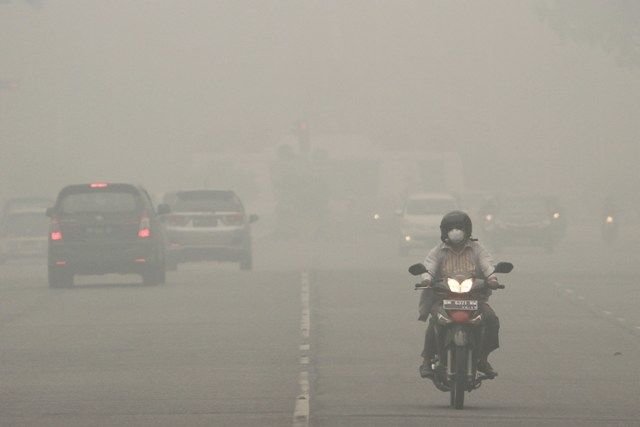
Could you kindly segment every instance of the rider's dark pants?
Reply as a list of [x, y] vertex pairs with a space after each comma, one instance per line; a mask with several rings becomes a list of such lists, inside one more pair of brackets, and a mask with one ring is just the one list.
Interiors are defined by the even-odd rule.
[[[487, 302], [479, 301], [479, 310], [483, 316], [485, 328], [485, 337], [482, 354], [479, 356], [484, 357], [499, 347], [499, 320], [494, 311]], [[435, 332], [436, 323], [435, 319], [439, 308], [439, 304], [434, 304], [431, 311], [431, 315], [425, 337], [424, 349], [421, 356], [426, 359], [432, 359], [437, 351], [436, 335]]]

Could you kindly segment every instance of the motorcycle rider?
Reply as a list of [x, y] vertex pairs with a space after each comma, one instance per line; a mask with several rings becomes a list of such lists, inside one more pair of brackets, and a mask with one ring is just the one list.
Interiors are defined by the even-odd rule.
[[489, 353], [499, 347], [498, 333], [499, 329], [499, 319], [487, 302], [492, 290], [498, 287], [498, 279], [493, 275], [494, 267], [492, 257], [486, 249], [475, 239], [471, 237], [472, 229], [472, 223], [470, 217], [462, 211], [453, 211], [448, 213], [442, 218], [440, 226], [442, 242], [432, 249], [425, 258], [424, 265], [431, 274], [423, 274], [422, 285], [428, 288], [422, 291], [419, 307], [419, 321], [427, 321], [430, 313], [432, 314], [426, 333], [424, 347], [422, 354], [423, 362], [419, 369], [421, 377], [426, 378], [433, 377], [432, 361], [436, 353], [435, 319], [438, 308], [442, 298], [436, 294], [431, 286], [432, 281], [461, 274], [486, 279], [487, 285], [484, 296], [479, 299], [479, 309], [483, 316], [486, 334], [478, 365], [478, 370], [492, 376], [497, 374], [487, 360]]

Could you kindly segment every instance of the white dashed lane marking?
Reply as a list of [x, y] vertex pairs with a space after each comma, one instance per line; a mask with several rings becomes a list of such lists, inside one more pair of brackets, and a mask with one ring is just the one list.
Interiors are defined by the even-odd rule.
[[309, 276], [307, 272], [301, 273], [301, 318], [300, 323], [301, 343], [299, 347], [300, 353], [300, 357], [299, 362], [301, 371], [300, 372], [298, 381], [299, 385], [299, 393], [296, 399], [293, 416], [293, 427], [308, 427], [310, 414], [310, 387], [308, 367], [310, 363], [310, 340], [309, 342], [311, 324], [310, 321], [310, 291]]
[[620, 324], [628, 331], [635, 333], [636, 331], [640, 331], [640, 324], [632, 327], [628, 325], [625, 318], [616, 316], [614, 313], [608, 310], [596, 309], [595, 304], [589, 301], [582, 295], [576, 295], [574, 290], [569, 288], [565, 288], [559, 283], [554, 283], [555, 286], [559, 293], [563, 293], [565, 297], [573, 301], [579, 301], [579, 304], [590, 310], [600, 314], [606, 318], [613, 322], [614, 318]]

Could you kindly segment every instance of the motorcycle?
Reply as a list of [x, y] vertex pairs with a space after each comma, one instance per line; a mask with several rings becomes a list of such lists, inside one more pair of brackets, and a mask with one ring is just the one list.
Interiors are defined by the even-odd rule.
[[611, 245], [616, 241], [618, 234], [618, 222], [617, 217], [610, 213], [605, 215], [604, 219], [601, 224], [601, 231], [603, 240], [606, 244]]
[[[450, 393], [450, 406], [456, 409], [464, 409], [465, 392], [470, 392], [480, 387], [483, 380], [495, 379], [495, 375], [481, 374], [477, 369], [485, 333], [482, 315], [479, 309], [478, 297], [487, 287], [486, 281], [470, 277], [458, 276], [435, 281], [431, 285], [435, 292], [443, 296], [436, 318], [430, 320], [436, 322], [437, 353], [432, 365], [434, 373], [432, 380], [439, 390]], [[409, 269], [410, 274], [417, 276], [427, 273], [431, 274], [422, 263], [412, 265]], [[494, 273], [508, 273], [512, 271], [513, 263], [501, 262], [495, 266]], [[415, 290], [426, 289], [422, 284], [415, 284]], [[504, 289], [505, 285], [498, 285], [498, 289]]]

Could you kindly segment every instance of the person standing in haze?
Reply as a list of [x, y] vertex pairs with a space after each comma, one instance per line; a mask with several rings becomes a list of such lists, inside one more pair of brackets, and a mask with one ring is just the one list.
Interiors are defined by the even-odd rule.
[[496, 289], [499, 284], [494, 272], [494, 264], [491, 256], [484, 246], [472, 237], [472, 223], [470, 217], [462, 211], [453, 211], [446, 214], [442, 219], [440, 226], [442, 242], [432, 249], [425, 258], [424, 265], [431, 274], [423, 274], [422, 279], [422, 285], [426, 287], [422, 292], [419, 305], [419, 316], [418, 320], [426, 322], [431, 315], [425, 338], [424, 347], [422, 354], [423, 362], [418, 369], [422, 378], [433, 378], [432, 362], [437, 350], [435, 331], [435, 320], [442, 297], [436, 294], [431, 286], [433, 281], [461, 275], [478, 278], [486, 280], [488, 289], [478, 301], [479, 309], [483, 316], [486, 334], [478, 365], [478, 370], [492, 376], [497, 375], [488, 361], [488, 354], [499, 347], [499, 320], [492, 308], [487, 304], [492, 289]]

